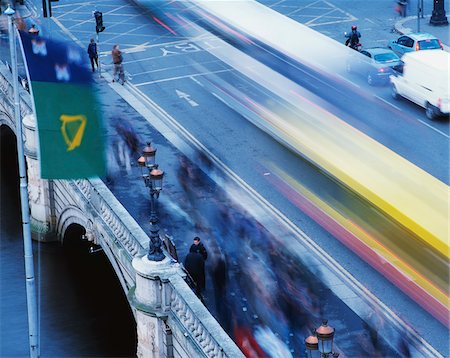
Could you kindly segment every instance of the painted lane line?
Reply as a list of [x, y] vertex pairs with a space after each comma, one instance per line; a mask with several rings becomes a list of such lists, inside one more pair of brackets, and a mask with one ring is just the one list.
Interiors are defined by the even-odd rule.
[[209, 72], [205, 72], [201, 73], [191, 74], [169, 78], [165, 78], [163, 79], [145, 82], [137, 84], [134, 85], [137, 87], [139, 87], [152, 84], [177, 80], [181, 79], [194, 77], [199, 76], [203, 76], [211, 74], [221, 73], [233, 71], [232, 69], [224, 69], [226, 70], [221, 70]]
[[[173, 70], [186, 67], [186, 65], [178, 65], [176, 66], [160, 67], [157, 69], [142, 72], [134, 73], [134, 76], [137, 76], [149, 74], [166, 71], [171, 70]], [[221, 63], [221, 61], [217, 61], [216, 60], [212, 61], [206, 61], [201, 63], [201, 65], [210, 64]]]
[[61, 29], [66, 35], [78, 45], [82, 48], [86, 47], [85, 46], [81, 41], [70, 32], [67, 28], [63, 26], [57, 18], [53, 17], [52, 18], [52, 19]]
[[[434, 127], [428, 123], [416, 117], [414, 119], [441, 135], [448, 139], [450, 139], [450, 136], [447, 134]], [[387, 104], [393, 107], [398, 110], [403, 112], [403, 110], [390, 102], [377, 95], [373, 96], [375, 97]]]
[[424, 125], [428, 127], [434, 131], [440, 134], [448, 139], [450, 139], [450, 136], [445, 133], [434, 127], [428, 123], [424, 121], [419, 118], [416, 117], [415, 119]]
[[390, 102], [377, 95], [373, 96], [377, 98], [378, 98], [378, 99], [392, 107], [400, 111], [402, 111], [402, 109]]

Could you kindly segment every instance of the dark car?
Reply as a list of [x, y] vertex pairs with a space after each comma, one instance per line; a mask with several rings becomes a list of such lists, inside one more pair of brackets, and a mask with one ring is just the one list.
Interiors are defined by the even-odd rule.
[[369, 85], [373, 85], [376, 83], [387, 83], [389, 80], [389, 76], [395, 73], [395, 71], [400, 72], [402, 71], [402, 60], [391, 50], [383, 48], [369, 48], [356, 53], [348, 59], [346, 68], [349, 73], [351, 72], [364, 75]]

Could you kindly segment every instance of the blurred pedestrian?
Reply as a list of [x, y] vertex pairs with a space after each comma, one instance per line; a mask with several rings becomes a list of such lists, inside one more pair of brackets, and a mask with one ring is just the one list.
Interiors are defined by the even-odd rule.
[[116, 77], [118, 74], [118, 79], [117, 81], [123, 85], [125, 82], [125, 78], [123, 64], [123, 56], [118, 44], [117, 44], [115, 45], [114, 45], [111, 53], [114, 66], [113, 78], [112, 82], [116, 82]]
[[196, 230], [203, 230], [206, 226], [204, 219], [200, 214], [198, 204], [198, 199], [200, 195], [203, 195], [202, 191], [197, 190], [195, 183], [194, 167], [187, 157], [185, 155], [181, 155], [178, 157], [179, 161], [179, 166], [177, 170], [177, 177], [180, 185], [183, 190], [187, 200], [181, 200], [182, 203], [185, 204], [185, 211], [190, 213], [190, 221], [194, 223]]
[[88, 46], [87, 52], [89, 56], [90, 62], [91, 64], [92, 72], [95, 72], [95, 65], [98, 69], [98, 58], [97, 45], [92, 37]]
[[203, 303], [203, 292], [205, 288], [205, 261], [202, 255], [198, 252], [190, 250], [185, 259], [184, 266], [186, 270], [192, 279], [194, 284], [194, 290], [196, 294], [200, 299]]
[[397, 3], [397, 11], [401, 17], [406, 17], [406, 10], [408, 2], [405, 0], [398, 0]]
[[129, 150], [131, 155], [134, 157], [139, 155], [139, 150], [141, 146], [141, 142], [136, 132], [132, 126], [127, 122], [123, 120], [120, 120], [114, 125], [118, 135], [122, 138]]
[[231, 323], [229, 315], [228, 303], [227, 296], [227, 291], [226, 293], [228, 279], [227, 264], [226, 258], [225, 256], [216, 243], [212, 251], [210, 271], [213, 285], [214, 289], [214, 297], [216, 309], [221, 323], [223, 328], [227, 331], [231, 329]]
[[201, 241], [200, 237], [196, 236], [193, 240], [193, 243], [190, 248], [190, 252], [195, 252], [201, 254], [205, 262], [207, 260], [208, 254], [206, 250], [206, 249]]

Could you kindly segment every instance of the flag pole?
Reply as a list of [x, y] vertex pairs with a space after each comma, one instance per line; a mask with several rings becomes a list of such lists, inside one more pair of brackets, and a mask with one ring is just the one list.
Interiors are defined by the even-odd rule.
[[31, 235], [27, 180], [22, 129], [22, 121], [20, 111], [20, 103], [18, 83], [18, 74], [16, 52], [16, 43], [15, 28], [13, 24], [13, 16], [15, 12], [10, 6], [3, 12], [7, 15], [8, 19], [9, 40], [12, 71], [12, 78], [14, 97], [14, 113], [16, 125], [16, 132], [18, 159], [20, 182], [20, 189], [21, 207], [24, 247], [25, 272], [26, 276], [26, 287], [30, 353], [30, 357], [35, 358], [40, 356], [39, 348], [37, 302], [37, 298], [35, 284], [33, 252]]

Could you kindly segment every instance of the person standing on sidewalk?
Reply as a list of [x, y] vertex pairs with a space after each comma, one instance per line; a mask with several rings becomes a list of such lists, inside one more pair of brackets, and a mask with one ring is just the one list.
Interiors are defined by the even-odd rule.
[[184, 266], [194, 284], [194, 289], [195, 293], [202, 302], [204, 302], [203, 293], [205, 286], [205, 261], [202, 255], [198, 252], [191, 250], [186, 257], [184, 262]]
[[92, 37], [88, 46], [87, 52], [89, 56], [92, 69], [92, 72], [95, 72], [95, 65], [98, 69], [98, 58], [97, 45]]
[[204, 260], [206, 262], [208, 255], [205, 247], [202, 242], [201, 244], [201, 239], [197, 236], [193, 238], [193, 243], [190, 248], [190, 252], [195, 252], [201, 254]]
[[118, 82], [122, 84], [123, 85], [125, 81], [123, 63], [123, 57], [118, 44], [117, 44], [115, 45], [114, 45], [111, 53], [114, 66], [113, 79], [112, 81], [114, 82], [116, 81], [116, 77], [118, 74]]

